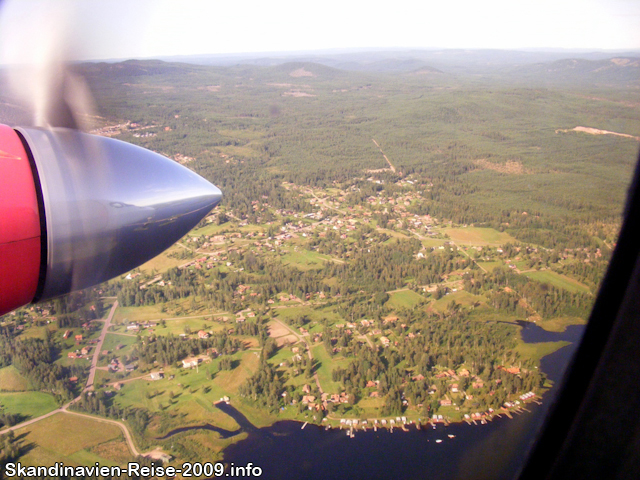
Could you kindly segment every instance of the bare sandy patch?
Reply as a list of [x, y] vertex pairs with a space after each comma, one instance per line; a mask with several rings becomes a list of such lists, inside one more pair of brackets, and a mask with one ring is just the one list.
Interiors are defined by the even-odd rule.
[[485, 159], [479, 159], [472, 162], [477, 166], [482, 169], [487, 169], [506, 174], [516, 174], [514, 175], [530, 174], [534, 172], [529, 169], [525, 169], [521, 163], [516, 161], [508, 160], [505, 164], [499, 163], [494, 163], [489, 161]]
[[315, 76], [312, 72], [308, 71], [303, 67], [300, 68], [289, 73], [290, 76], [295, 77], [311, 77]]
[[286, 336], [291, 334], [290, 330], [282, 325], [276, 322], [271, 322], [268, 324], [269, 330], [269, 336], [276, 338]]
[[278, 347], [280, 347], [284, 345], [290, 345], [294, 344], [298, 342], [298, 338], [294, 335], [289, 335], [281, 337], [280, 337], [276, 339], [276, 343]]
[[171, 91], [175, 89], [175, 87], [174, 86], [170, 86], [154, 85], [142, 83], [126, 83], [122, 85], [133, 87], [141, 88], [158, 90], [158, 89], [166, 92], [167, 91]]
[[295, 86], [294, 85], [289, 83], [267, 83], [267, 85], [271, 86], [288, 88], [291, 87]]
[[557, 133], [561, 132], [566, 133], [572, 131], [581, 132], [593, 135], [611, 135], [634, 139], [640, 142], [640, 137], [627, 134], [620, 133], [588, 127], [578, 126], [572, 129], [559, 129], [554, 132]]
[[305, 92], [294, 90], [293, 91], [285, 92], [281, 95], [285, 96], [302, 97], [315, 97], [316, 95]]
[[612, 61], [611, 62], [618, 66], [628, 67], [629, 66], [636, 67], [640, 66], [640, 61], [637, 60], [639, 59], [621, 58], [614, 58], [610, 60]]
[[212, 85], [208, 86], [198, 87], [199, 90], [206, 90], [212, 92], [216, 92], [220, 91], [221, 86], [219, 85]]

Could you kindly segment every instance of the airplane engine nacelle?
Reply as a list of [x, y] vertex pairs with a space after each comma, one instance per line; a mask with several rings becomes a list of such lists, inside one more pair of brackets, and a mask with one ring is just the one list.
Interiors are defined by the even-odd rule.
[[100, 283], [132, 269], [159, 254], [187, 233], [220, 202], [222, 195], [219, 189], [192, 171], [161, 155], [119, 140], [82, 133], [76, 130], [64, 128], [47, 129], [19, 127], [14, 129], [0, 124], [0, 315], [27, 303], [45, 300]]

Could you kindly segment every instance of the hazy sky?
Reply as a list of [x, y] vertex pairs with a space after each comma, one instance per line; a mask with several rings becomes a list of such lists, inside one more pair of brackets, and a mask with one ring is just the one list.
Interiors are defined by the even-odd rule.
[[47, 49], [61, 50], [64, 38], [73, 51], [69, 55], [77, 59], [134, 58], [174, 55], [389, 47], [499, 48], [503, 49], [536, 48], [640, 49], [640, 0], [395, 0], [375, 1], [327, 0], [312, 2], [301, 0], [211, 0], [207, 1], [191, 0], [168, 1], [156, 0], [80, 0], [74, 1], [0, 0], [0, 63], [15, 63]]

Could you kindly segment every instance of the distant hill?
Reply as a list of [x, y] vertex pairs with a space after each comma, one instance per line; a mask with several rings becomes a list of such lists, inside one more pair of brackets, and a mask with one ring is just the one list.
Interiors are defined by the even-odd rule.
[[549, 63], [566, 59], [580, 59], [596, 62], [614, 58], [639, 57], [639, 51], [622, 52], [584, 51], [556, 49], [538, 50], [455, 49], [387, 49], [378, 50], [328, 51], [306, 52], [282, 52], [263, 54], [258, 53], [167, 57], [162, 59], [173, 62], [182, 62], [194, 64], [224, 66], [242, 65], [273, 66], [293, 62], [309, 62], [349, 71], [402, 73], [431, 68], [447, 73], [491, 74], [502, 68], [527, 66]]
[[509, 74], [528, 80], [542, 80], [550, 82], [595, 83], [640, 83], [640, 58], [634, 57], [616, 57], [603, 60], [567, 59], [559, 60], [554, 62], [537, 64], [514, 68]]
[[171, 63], [158, 60], [128, 60], [123, 62], [113, 63], [108, 63], [104, 62], [96, 63], [85, 63], [72, 67], [79, 73], [87, 75], [100, 75], [107, 76], [128, 77], [169, 74], [178, 73], [188, 71], [200, 70], [202, 68], [192, 64], [184, 63]]
[[[89, 63], [73, 66], [77, 72], [86, 76], [107, 80], [112, 79], [120, 81], [143, 76], [176, 76], [183, 85], [191, 81], [184, 73], [207, 73], [210, 82], [233, 81], [240, 77], [257, 81], [289, 83], [318, 83], [349, 79], [369, 82], [371, 75], [379, 74], [428, 75], [431, 79], [439, 78], [446, 79], [448, 75], [462, 76], [473, 75], [487, 76], [509, 82], [527, 82], [549, 84], [600, 85], [619, 85], [640, 84], [640, 57], [624, 56], [591, 60], [582, 58], [556, 59], [547, 62], [521, 63], [516, 62], [526, 58], [554, 56], [558, 54], [519, 52], [448, 50], [440, 55], [435, 51], [401, 52], [375, 52], [337, 55], [333, 57], [313, 57], [313, 61], [309, 60], [284, 61], [280, 58], [264, 58], [233, 65], [201, 65], [153, 60], [129, 60], [117, 63]], [[457, 65], [455, 58], [462, 62]]]

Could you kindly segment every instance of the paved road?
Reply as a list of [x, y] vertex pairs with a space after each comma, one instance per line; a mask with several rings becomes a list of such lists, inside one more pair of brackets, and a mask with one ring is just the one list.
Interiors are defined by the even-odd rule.
[[107, 318], [104, 323], [101, 333], [98, 340], [91, 364], [90, 371], [86, 386], [84, 390], [93, 390], [93, 384], [95, 376], [97, 364], [105, 337], [114, 315], [118, 305], [118, 301], [116, 299]]

